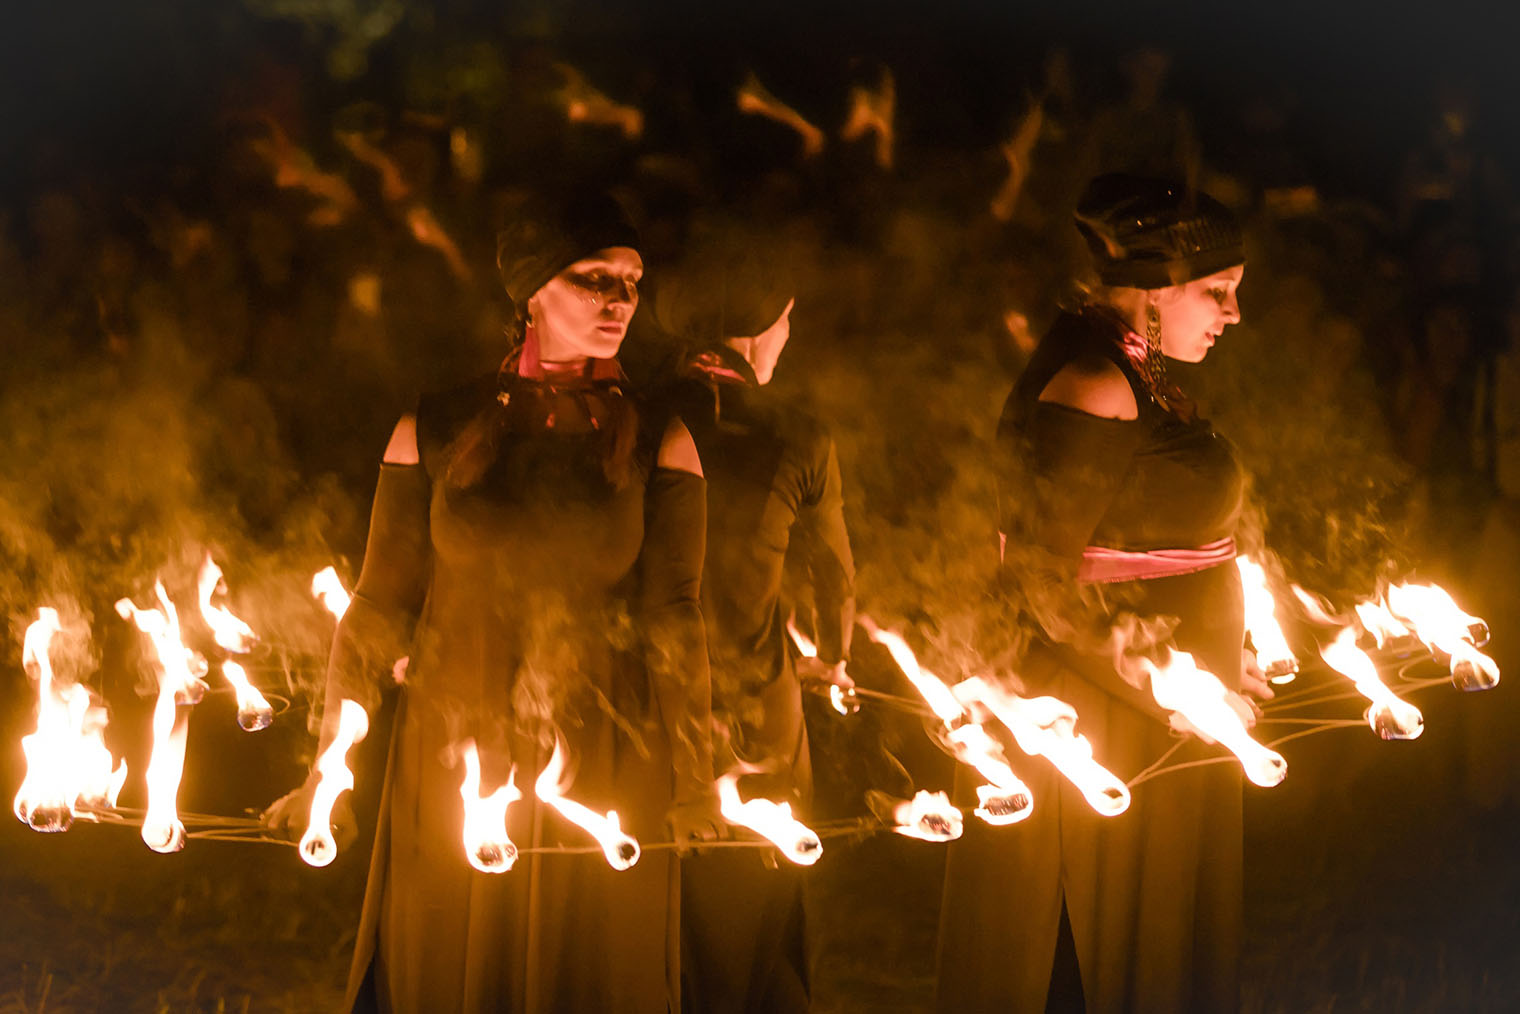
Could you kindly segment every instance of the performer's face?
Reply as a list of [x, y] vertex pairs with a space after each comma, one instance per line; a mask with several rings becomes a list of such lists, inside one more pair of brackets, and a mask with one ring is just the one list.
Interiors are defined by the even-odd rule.
[[539, 344], [541, 359], [546, 362], [564, 362], [587, 358], [607, 359], [616, 355], [626, 335], [628, 324], [638, 305], [638, 285], [643, 273], [643, 261], [636, 250], [626, 247], [605, 248], [568, 266], [533, 295], [528, 305]]
[[1241, 319], [1237, 293], [1245, 267], [1239, 265], [1199, 279], [1158, 291], [1156, 295], [1156, 305], [1160, 315], [1162, 352], [1171, 359], [1195, 363], [1203, 360], [1225, 328]]

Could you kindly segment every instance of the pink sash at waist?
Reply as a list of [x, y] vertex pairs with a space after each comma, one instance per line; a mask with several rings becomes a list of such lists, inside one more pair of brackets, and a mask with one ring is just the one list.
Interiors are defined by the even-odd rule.
[[1089, 583], [1108, 583], [1184, 575], [1233, 561], [1237, 554], [1234, 538], [1227, 537], [1196, 548], [1141, 551], [1127, 551], [1098, 546], [1089, 546], [1084, 549], [1078, 572], [1078, 580]]

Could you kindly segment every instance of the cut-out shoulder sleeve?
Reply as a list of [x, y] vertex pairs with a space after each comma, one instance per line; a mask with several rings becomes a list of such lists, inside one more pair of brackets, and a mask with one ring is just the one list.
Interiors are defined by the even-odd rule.
[[1138, 419], [1138, 406], [1132, 387], [1122, 371], [1111, 361], [1095, 354], [1074, 359], [1057, 371], [1038, 396], [1038, 401], [1062, 405], [1100, 418], [1123, 420]]
[[684, 423], [678, 418], [672, 418], [666, 428], [662, 438], [657, 461], [658, 467], [668, 469], [687, 472], [697, 476], [703, 476], [701, 461], [694, 441]]
[[397, 422], [383, 456], [383, 461], [389, 464], [414, 465], [420, 462], [417, 435], [417, 421], [415, 413], [405, 413]]

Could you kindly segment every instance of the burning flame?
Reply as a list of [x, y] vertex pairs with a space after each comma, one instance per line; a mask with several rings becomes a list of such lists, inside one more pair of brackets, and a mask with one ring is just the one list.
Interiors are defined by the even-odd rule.
[[963, 832], [963, 818], [960, 810], [953, 806], [944, 791], [932, 793], [920, 789], [911, 800], [901, 800], [893, 810], [894, 832], [906, 836], [933, 842], [947, 842], [960, 838]]
[[1411, 632], [1399, 619], [1392, 614], [1384, 603], [1368, 600], [1356, 604], [1354, 610], [1359, 623], [1373, 637], [1377, 647], [1382, 648], [1389, 642], [1409, 636]]
[[1389, 587], [1384, 597], [1389, 611], [1406, 621], [1418, 638], [1434, 652], [1449, 657], [1453, 683], [1465, 690], [1487, 690], [1498, 684], [1500, 677], [1499, 668], [1491, 658], [1477, 649], [1488, 641], [1489, 630], [1484, 620], [1463, 612], [1445, 590], [1435, 585], [1415, 585], [1406, 583]]
[[274, 710], [259, 690], [253, 686], [241, 665], [231, 659], [221, 662], [222, 673], [235, 690], [238, 708], [237, 720], [240, 727], [246, 731], [252, 732], [262, 730], [272, 724], [274, 717]]
[[565, 777], [565, 749], [560, 737], [556, 736], [555, 746], [550, 759], [535, 781], [535, 793], [539, 799], [551, 806], [567, 819], [592, 835], [599, 843], [609, 864], [616, 870], [627, 870], [637, 863], [641, 854], [639, 843], [621, 830], [619, 816], [615, 810], [609, 810], [605, 815], [599, 814], [585, 806], [564, 797], [561, 793], [570, 786]]
[[993, 825], [1011, 824], [1032, 815], [1033, 797], [1028, 788], [1009, 767], [1001, 747], [979, 724], [970, 720], [952, 691], [934, 674], [922, 668], [908, 644], [896, 633], [879, 628], [870, 617], [862, 615], [858, 618], [872, 639], [887, 649], [901, 670], [944, 724], [946, 740], [957, 759], [974, 768], [991, 783], [977, 788], [982, 804], [972, 812]]
[[618, 127], [626, 139], [631, 141], [639, 138], [644, 128], [644, 116], [641, 110], [633, 106], [615, 102], [591, 84], [580, 70], [569, 64], [561, 62], [554, 65], [563, 77], [563, 86], [559, 95], [569, 122]]
[[360, 704], [350, 699], [342, 699], [340, 706], [339, 726], [334, 739], [318, 760], [316, 767], [319, 778], [312, 800], [307, 829], [300, 840], [298, 850], [303, 861], [314, 867], [326, 867], [337, 857], [337, 844], [331, 829], [331, 812], [341, 794], [354, 788], [354, 777], [346, 762], [346, 756], [351, 747], [364, 738], [368, 731], [368, 715]]
[[515, 766], [509, 774], [507, 782], [487, 797], [480, 794], [480, 761], [475, 741], [467, 740], [461, 748], [465, 772], [460, 791], [464, 805], [463, 844], [468, 861], [475, 869], [485, 873], [504, 873], [513, 868], [519, 852], [507, 834], [506, 817], [509, 805], [523, 797], [515, 784]]
[[870, 133], [875, 135], [875, 162], [880, 169], [890, 170], [893, 165], [895, 130], [895, 80], [890, 70], [884, 68], [875, 89], [857, 85], [851, 89], [851, 109], [840, 136], [847, 141], [857, 140]]
[[257, 641], [257, 636], [248, 624], [233, 614], [224, 606], [213, 605], [212, 599], [218, 590], [225, 591], [222, 571], [208, 552], [201, 566], [197, 582], [200, 611], [218, 645], [229, 652], [245, 654], [252, 650]]
[[737, 785], [739, 775], [731, 773], [719, 778], [717, 784], [721, 814], [729, 823], [747, 828], [774, 844], [789, 861], [799, 865], [813, 865], [822, 854], [822, 844], [816, 833], [794, 818], [788, 801], [779, 803], [761, 798], [741, 801]]
[[1078, 789], [1096, 812], [1104, 816], [1115, 816], [1124, 812], [1132, 800], [1126, 784], [1095, 760], [1091, 744], [1086, 737], [1075, 733], [1076, 711], [1069, 705], [1053, 697], [1021, 698], [980, 677], [972, 677], [957, 685], [952, 692], [962, 703], [982, 705], [1009, 729], [1021, 750], [1032, 756], [1044, 756]]
[[1159, 668], [1142, 655], [1138, 660], [1149, 676], [1152, 695], [1163, 708], [1178, 713], [1205, 735], [1215, 740], [1235, 754], [1240, 761], [1247, 777], [1256, 785], [1270, 787], [1279, 784], [1287, 773], [1286, 761], [1280, 754], [1256, 742], [1250, 735], [1240, 716], [1228, 702], [1226, 689], [1214, 674], [1198, 668], [1190, 654], [1167, 648], [1168, 660]]
[[1276, 615], [1276, 603], [1270, 591], [1265, 569], [1245, 555], [1239, 555], [1236, 560], [1242, 581], [1245, 610], [1245, 624], [1255, 648], [1258, 664], [1269, 681], [1276, 684], [1284, 684], [1292, 681], [1299, 669], [1299, 663], [1288, 644]]
[[1399, 698], [1381, 680], [1374, 662], [1357, 644], [1356, 628], [1348, 626], [1342, 629], [1333, 641], [1320, 650], [1326, 663], [1352, 680], [1358, 691], [1372, 703], [1366, 714], [1370, 725], [1383, 739], [1415, 739], [1423, 732], [1423, 717], [1417, 708]]
[[113, 806], [128, 772], [124, 761], [113, 769], [113, 759], [101, 736], [106, 722], [104, 709], [92, 704], [89, 689], [77, 683], [66, 687], [56, 686], [49, 653], [53, 635], [62, 629], [55, 609], [43, 607], [24, 634], [23, 667], [36, 668], [38, 683], [38, 717], [36, 731], [21, 740], [28, 770], [12, 805], [17, 818], [39, 832], [66, 832], [81, 806]]
[[[853, 687], [846, 688], [832, 682], [829, 687], [829, 697], [831, 705], [839, 714], [848, 716], [859, 709], [858, 697]], [[797, 628], [794, 613], [787, 618], [786, 627], [801, 657], [816, 659], [818, 655], [817, 645]]]
[[1291, 590], [1308, 618], [1315, 623], [1326, 626], [1336, 626], [1343, 622], [1331, 613], [1329, 605], [1324, 598], [1308, 591], [1296, 584], [1291, 584]]
[[130, 599], [119, 599], [115, 607], [119, 615], [134, 622], [138, 629], [147, 635], [158, 659], [159, 689], [152, 720], [153, 746], [145, 776], [148, 790], [148, 802], [141, 833], [144, 843], [157, 852], [172, 853], [184, 847], [185, 829], [178, 817], [176, 799], [183, 771], [190, 707], [200, 700], [207, 686], [191, 670], [192, 653], [183, 645], [177, 612], [160, 582], [154, 582], [158, 609], [139, 610]]
[[[242, 654], [252, 651], [258, 637], [248, 624], [233, 614], [225, 606], [213, 605], [212, 598], [219, 590], [226, 593], [222, 572], [208, 552], [198, 575], [198, 599], [201, 614], [219, 646], [230, 652]], [[222, 663], [223, 674], [236, 691], [239, 725], [246, 731], [258, 731], [272, 724], [274, 712], [260, 691], [252, 685], [241, 665], [231, 659]]]
[[333, 567], [329, 566], [314, 575], [311, 588], [312, 594], [336, 619], [341, 620], [349, 607], [351, 599]]
[[802, 140], [804, 157], [809, 158], [816, 156], [822, 151], [825, 143], [825, 136], [822, 130], [808, 121], [798, 112], [772, 95], [751, 70], [736, 94], [736, 104], [739, 111], [743, 113], [762, 116], [797, 132]]

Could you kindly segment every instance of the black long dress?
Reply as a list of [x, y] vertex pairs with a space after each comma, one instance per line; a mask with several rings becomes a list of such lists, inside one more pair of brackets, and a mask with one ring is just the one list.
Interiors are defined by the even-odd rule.
[[[534, 798], [533, 781], [548, 758], [556, 728], [568, 743], [574, 777], [566, 795], [600, 812], [616, 808], [625, 831], [646, 842], [665, 840], [669, 806], [711, 793], [711, 753], [691, 732], [707, 729], [707, 673], [697, 595], [705, 520], [701, 478], [655, 466], [660, 427], [646, 427], [630, 482], [617, 489], [602, 472], [600, 435], [588, 424], [618, 391], [559, 391], [512, 377], [496, 461], [476, 485], [461, 491], [443, 483], [445, 449], [465, 424], [499, 395], [495, 377], [423, 402], [418, 413], [419, 466], [383, 465], [363, 575], [335, 643], [331, 677], [363, 702], [378, 660], [410, 647], [410, 663], [397, 712], [370, 875], [349, 985], [350, 1009], [404, 1012], [492, 1012], [613, 1011], [658, 1014], [679, 1009], [676, 860], [670, 851], [646, 852], [632, 869], [615, 872], [600, 854], [522, 854], [508, 873], [491, 875], [471, 869], [462, 847], [461, 769], [455, 748], [468, 737], [480, 744], [483, 793], [503, 783], [512, 767], [523, 798], [508, 809], [508, 833], [518, 848], [592, 845], [590, 837]], [[641, 634], [659, 642], [648, 667], [640, 663]]]
[[[1098, 761], [1127, 781], [1176, 745], [1150, 695], [1123, 680], [1096, 647], [1114, 611], [1177, 617], [1175, 644], [1238, 691], [1244, 621], [1238, 572], [1231, 562], [1182, 575], [1103, 586], [1079, 586], [1075, 577], [1084, 546], [1136, 551], [1202, 546], [1232, 535], [1243, 497], [1243, 477], [1229, 444], [1177, 401], [1170, 411], [1153, 396], [1122, 347], [1126, 329], [1102, 310], [1062, 316], [1037, 350], [1006, 405], [998, 433], [1006, 471], [1000, 484], [1001, 526], [1008, 539], [1004, 573], [1032, 636], [1022, 653], [1020, 674], [1029, 694], [1050, 694], [1073, 704]], [[1035, 796], [1034, 814], [1022, 823], [997, 829], [969, 820], [964, 837], [950, 846], [939, 949], [938, 1007], [945, 1011], [1039, 1011], [1071, 999], [1051, 986], [1059, 936], [1070, 932], [1087, 1011], [1224, 1011], [1237, 1009], [1242, 897], [1242, 780], [1237, 763], [1220, 763], [1164, 775], [1136, 786], [1127, 813], [1102, 818], [1044, 761], [1019, 762], [1010, 754]], [[1113, 362], [1131, 383], [1140, 413], [1134, 421], [1102, 419], [1037, 398], [1056, 371], [1077, 359]], [[1219, 753], [1194, 742], [1174, 756], [1180, 761]]]
[[[843, 516], [842, 481], [831, 435], [813, 419], [766, 404], [746, 360], [729, 348], [717, 345], [690, 358], [684, 379], [670, 393], [697, 445], [708, 487], [708, 540], [701, 597], [711, 663], [715, 717], [727, 730], [729, 749], [714, 751], [718, 767], [734, 760], [765, 769], [739, 779], [741, 795], [790, 802], [805, 821], [812, 780], [800, 685], [788, 650], [781, 596], [784, 562], [793, 535], [802, 541], [813, 584], [820, 658], [830, 664], [847, 658], [854, 615], [854, 564]], [[803, 924], [801, 870], [783, 860], [767, 869], [755, 851], [735, 849], [687, 857], [682, 864], [683, 980], [686, 1000], [693, 1011], [778, 1014], [806, 1010], [810, 993]]]

